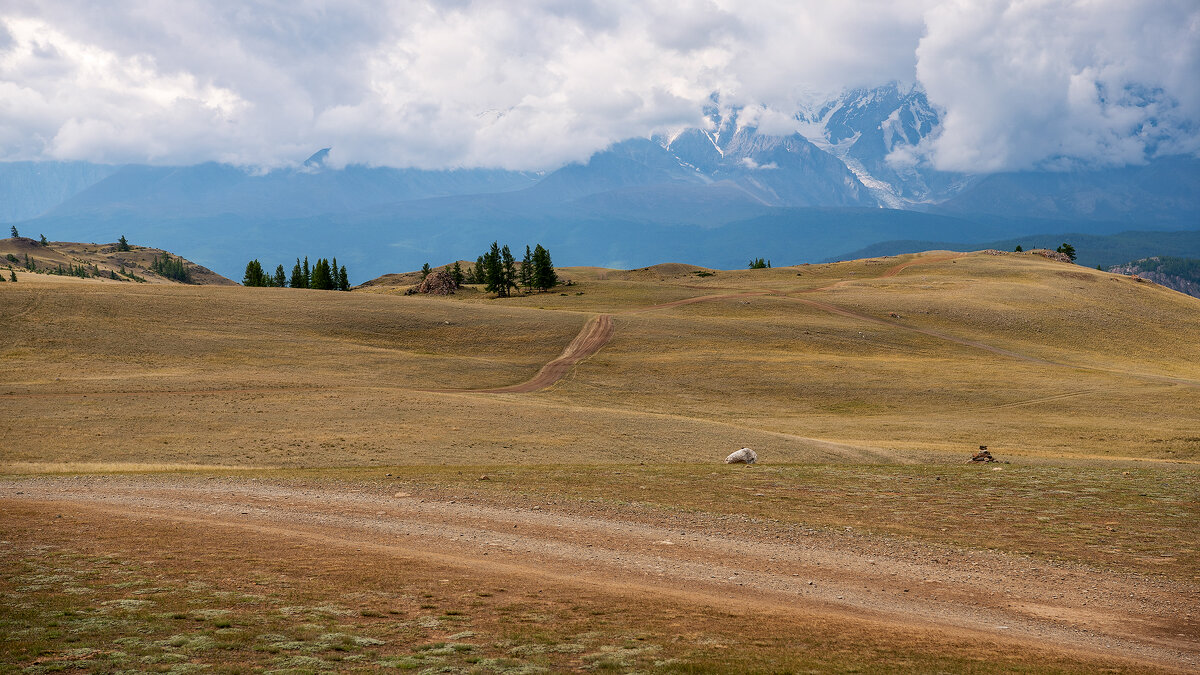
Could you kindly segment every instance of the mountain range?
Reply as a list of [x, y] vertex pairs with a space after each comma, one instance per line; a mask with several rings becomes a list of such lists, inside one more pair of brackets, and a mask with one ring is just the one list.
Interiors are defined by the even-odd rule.
[[[137, 243], [173, 250], [235, 279], [251, 257], [273, 266], [314, 250], [331, 251], [364, 277], [478, 255], [493, 239], [519, 246], [539, 242], [551, 249], [558, 264], [637, 267], [670, 259], [717, 267], [739, 267], [760, 256], [785, 264], [823, 260], [884, 242], [951, 242], [962, 247], [1040, 233], [1053, 239], [1064, 233], [1104, 237], [1127, 231], [1200, 231], [1200, 159], [1188, 156], [1160, 157], [1140, 166], [1073, 172], [1030, 171], [980, 176], [940, 171], [926, 165], [896, 160], [939, 131], [940, 115], [919, 88], [895, 85], [853, 90], [800, 111], [784, 130], [763, 124], [757, 111], [726, 106], [714, 95], [703, 128], [685, 128], [660, 136], [622, 140], [581, 162], [538, 173], [476, 168], [435, 171], [362, 166], [328, 167], [326, 148], [290, 168], [262, 171], [212, 163], [189, 166], [99, 165], [80, 162], [0, 162], [0, 221], [15, 223], [26, 236], [44, 234], [52, 239], [112, 242], [122, 235]], [[1138, 256], [1185, 254], [1171, 248], [1174, 238], [1162, 237], [1164, 247]]]

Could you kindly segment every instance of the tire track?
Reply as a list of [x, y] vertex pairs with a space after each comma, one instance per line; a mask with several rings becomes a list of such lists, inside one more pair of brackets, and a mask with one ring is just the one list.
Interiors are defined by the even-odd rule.
[[719, 606], [731, 601], [751, 603], [772, 611], [823, 614], [997, 637], [994, 627], [1003, 626], [1007, 639], [1053, 645], [1185, 668], [1196, 667], [1200, 645], [1194, 639], [1172, 635], [1181, 589], [1130, 575], [1000, 553], [963, 552], [937, 546], [812, 531], [791, 542], [763, 524], [742, 532], [716, 527], [702, 515], [667, 514], [648, 519], [609, 510], [576, 512], [532, 510], [517, 503], [482, 503], [388, 495], [385, 487], [363, 491], [234, 479], [161, 481], [156, 476], [76, 479], [36, 478], [2, 486], [0, 503], [41, 503], [54, 510], [72, 509], [139, 521], [150, 519], [189, 523], [198, 527], [243, 532], [246, 537], [298, 538], [330, 546], [374, 549], [391, 555], [420, 557], [484, 577], [499, 574], [562, 580], [614, 591], [633, 589], [641, 593], [687, 593], [690, 601]]
[[480, 389], [427, 389], [419, 390], [434, 393], [529, 393], [542, 390], [554, 384], [567, 374], [573, 366], [596, 353], [610, 341], [614, 333], [612, 315], [602, 314], [589, 319], [580, 332], [558, 357], [543, 366], [533, 378], [517, 384], [494, 388]]

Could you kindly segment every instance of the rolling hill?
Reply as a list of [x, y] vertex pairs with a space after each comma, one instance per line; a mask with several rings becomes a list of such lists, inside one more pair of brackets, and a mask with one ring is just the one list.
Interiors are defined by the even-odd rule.
[[[235, 282], [202, 266], [160, 249], [131, 245], [128, 250], [120, 250], [117, 243], [107, 244], [49, 241], [44, 245], [38, 240], [24, 237], [12, 237], [0, 240], [0, 267], [11, 272], [19, 272], [18, 278], [24, 280], [43, 280], [48, 277], [89, 279], [102, 282], [209, 285], [235, 285]], [[187, 275], [186, 282], [166, 276], [155, 269], [155, 264], [164, 258], [176, 264], [181, 264]]]
[[[343, 293], [281, 288], [117, 282], [30, 274], [0, 286], [0, 506], [5, 592], [17, 600], [0, 627], [26, 636], [0, 645], [9, 663], [96, 667], [188, 660], [209, 666], [478, 668], [484, 661], [527, 670], [652, 669], [669, 660], [691, 670], [746, 673], [765, 661], [799, 670], [1060, 671], [1187, 671], [1197, 656], [1195, 507], [1200, 441], [1200, 300], [1146, 282], [1030, 254], [936, 252], [747, 271], [668, 263], [634, 269], [562, 268], [555, 291], [495, 300], [474, 287], [448, 297], [405, 296], [405, 274]], [[758, 465], [726, 465], [722, 459], [741, 446], [758, 451]], [[967, 461], [984, 444], [999, 462]], [[101, 626], [123, 631], [118, 653]]]

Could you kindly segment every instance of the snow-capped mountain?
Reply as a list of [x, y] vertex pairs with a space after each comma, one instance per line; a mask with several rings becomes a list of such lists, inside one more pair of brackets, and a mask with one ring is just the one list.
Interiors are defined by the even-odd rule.
[[832, 99], [797, 114], [802, 134], [821, 149], [837, 157], [868, 187], [881, 205], [891, 208], [908, 208], [917, 204], [937, 203], [950, 197], [969, 182], [965, 175], [937, 171], [916, 161], [915, 149], [925, 139], [936, 134], [940, 122], [939, 113], [929, 102], [923, 90], [917, 86], [892, 83], [878, 88], [849, 90]]
[[[1139, 166], [1065, 172], [1031, 171], [979, 176], [943, 173], [913, 160], [921, 143], [939, 134], [940, 114], [918, 87], [895, 85], [856, 90], [817, 100], [796, 113], [730, 106], [713, 95], [702, 123], [657, 137], [624, 139], [580, 162], [542, 172], [465, 169], [439, 171], [326, 165], [323, 149], [295, 167], [263, 173], [215, 163], [176, 167], [47, 162], [0, 164], [0, 222], [17, 222], [21, 230], [63, 240], [114, 241], [118, 236], [182, 252], [225, 275], [239, 274], [247, 256], [272, 254], [286, 260], [311, 250], [338, 250], [338, 257], [371, 274], [419, 266], [423, 261], [461, 258], [483, 242], [506, 237], [551, 245], [564, 262], [637, 266], [674, 258], [721, 268], [775, 251], [777, 260], [818, 260], [881, 242], [988, 242], [1016, 236], [1062, 233], [1105, 234], [1130, 230], [1198, 230], [1200, 221], [1200, 159], [1192, 156], [1160, 157]], [[1141, 254], [1182, 255], [1168, 243]]]
[[789, 134], [760, 131], [761, 111], [723, 105], [715, 93], [705, 111], [708, 124], [701, 128], [684, 128], [653, 139], [667, 155], [648, 160], [645, 148], [638, 149], [641, 161], [631, 155], [628, 140], [596, 154], [588, 162], [567, 167], [577, 184], [590, 167], [598, 186], [612, 187], [612, 176], [603, 175], [616, 155], [673, 174], [670, 180], [732, 186], [759, 203], [770, 206], [874, 206], [902, 209], [942, 202], [970, 183], [967, 176], [936, 171], [915, 161], [915, 147], [938, 131], [939, 115], [920, 88], [893, 83], [876, 89], [854, 89], [807, 106], [794, 115]]

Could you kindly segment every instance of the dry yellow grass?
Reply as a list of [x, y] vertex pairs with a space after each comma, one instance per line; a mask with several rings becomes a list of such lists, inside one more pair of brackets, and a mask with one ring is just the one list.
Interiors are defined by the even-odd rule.
[[[132, 245], [128, 251], [118, 251], [115, 243], [101, 244], [74, 242], [48, 242], [44, 246], [30, 238], [0, 238], [0, 269], [5, 270], [5, 282], [10, 272], [15, 272], [19, 281], [39, 283], [49, 280], [86, 281], [82, 278], [47, 275], [44, 271], [83, 266], [91, 273], [105, 276], [92, 276], [85, 280], [91, 283], [120, 284], [144, 283], [149, 284], [174, 284], [179, 283], [152, 271], [152, 263], [165, 251], [158, 249]], [[191, 283], [198, 285], [234, 285], [234, 282], [202, 266], [188, 261], [187, 267], [191, 275]], [[34, 268], [44, 273], [27, 271], [24, 266], [27, 262], [33, 263]], [[139, 282], [129, 275], [139, 277]]]
[[[630, 272], [567, 268], [561, 276], [577, 281], [560, 292], [496, 300], [474, 291], [447, 298], [406, 297], [389, 291], [342, 294], [311, 291], [72, 283], [11, 284], [0, 288], [6, 343], [0, 350], [1, 462], [117, 462], [278, 466], [435, 463], [620, 462], [635, 458], [705, 462], [747, 444], [774, 462], [959, 460], [980, 443], [1005, 456], [1196, 459], [1200, 451], [1200, 301], [1155, 286], [1032, 256], [972, 256], [917, 264], [883, 277], [910, 257], [761, 270], [721, 271], [705, 278], [677, 265]], [[616, 314], [613, 341], [547, 391], [528, 395], [436, 394], [421, 389], [498, 387], [526, 380], [556, 355], [597, 311]], [[649, 307], [695, 296], [760, 293], [645, 311]], [[1033, 361], [987, 351], [965, 340], [1032, 357]], [[805, 300], [843, 308], [877, 320], [839, 314]]]
[[[76, 645], [99, 665], [176, 655], [180, 621], [195, 607], [225, 612], [224, 594], [247, 589], [281, 600], [221, 614], [223, 625], [193, 622], [188, 638], [220, 640], [221, 648], [187, 655], [221, 673], [242, 665], [352, 667], [318, 630], [290, 635], [293, 607], [361, 606], [362, 616], [339, 627], [388, 642], [368, 649], [339, 644], [368, 666], [512, 666], [740, 672], [762, 669], [1084, 672], [1178, 666], [1193, 658], [1197, 574], [1195, 480], [1200, 441], [1200, 301], [1150, 285], [1036, 257], [935, 254], [763, 270], [713, 271], [673, 264], [639, 270], [567, 269], [556, 292], [495, 300], [472, 288], [450, 298], [403, 296], [403, 283], [376, 285], [353, 293], [101, 283], [50, 277], [0, 287], [0, 474], [200, 473], [138, 477], [149, 504], [174, 480], [220, 495], [234, 483], [265, 492], [377, 493], [378, 504], [417, 491], [435, 509], [465, 503], [557, 518], [583, 515], [620, 531], [638, 522], [705, 523], [717, 534], [731, 527], [770, 543], [817, 531], [838, 547], [878, 546], [881, 568], [992, 553], [1012, 587], [946, 599], [948, 609], [1036, 618], [1051, 610], [1049, 628], [1089, 627], [1089, 607], [1116, 616], [1127, 593], [1096, 597], [1094, 583], [1119, 586], [1122, 573], [1154, 593], [1155, 625], [1104, 628], [1109, 635], [1179, 652], [1093, 649], [1076, 652], [922, 625], [922, 613], [900, 614], [913, 628], [896, 631], [806, 602], [733, 614], [720, 594], [654, 595], [655, 577], [619, 591], [581, 583], [574, 568], [553, 558], [465, 554], [452, 542], [428, 557], [417, 541], [384, 554], [375, 531], [325, 542], [252, 520], [241, 506], [222, 520], [182, 501], [176, 514], [135, 501], [117, 510], [123, 477], [5, 477], [4, 578], [19, 581], [53, 573], [71, 581], [60, 586], [10, 583], [24, 637], [8, 645], [7, 659], [31, 667], [68, 665]], [[528, 380], [599, 313], [613, 315], [613, 340], [548, 389], [523, 394], [441, 393], [429, 390], [496, 388]], [[108, 554], [157, 574], [154, 611], [134, 603], [95, 569]], [[1078, 573], [1070, 600], [1018, 588], [1022, 579], [1039, 582], [1045, 565]], [[445, 651], [466, 611], [481, 637], [461, 658]], [[764, 466], [740, 469], [717, 464], [742, 445], [758, 449]], [[597, 656], [533, 649], [588, 635]], [[987, 444], [1009, 467], [962, 466], [978, 444]], [[958, 588], [949, 572], [937, 585], [912, 592], [932, 596]], [[262, 649], [301, 643], [308, 661]], [[91, 489], [101, 498], [71, 503], [65, 493]], [[121, 606], [123, 625], [94, 622]], [[513, 623], [528, 612], [553, 629]], [[103, 650], [115, 639], [126, 640], [124, 657]], [[637, 545], [604, 541], [624, 558]], [[438, 629], [420, 624], [437, 604]], [[70, 645], [57, 637], [59, 624], [72, 627]]]

